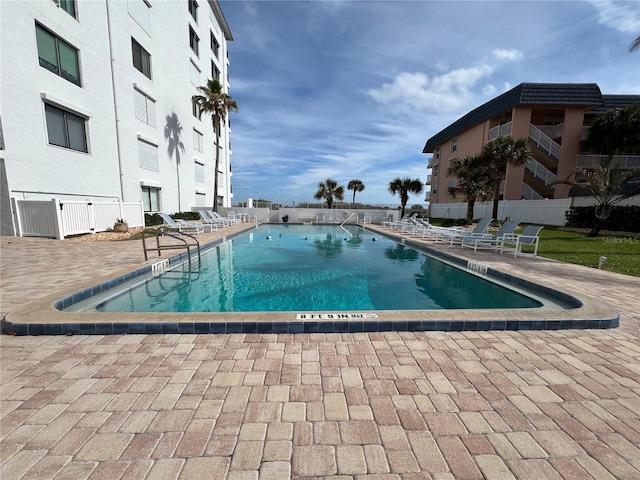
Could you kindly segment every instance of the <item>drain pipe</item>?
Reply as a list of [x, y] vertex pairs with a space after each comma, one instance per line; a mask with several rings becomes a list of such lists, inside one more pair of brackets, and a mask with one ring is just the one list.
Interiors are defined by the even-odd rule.
[[118, 169], [119, 177], [120, 193], [122, 201], [124, 201], [123, 171], [121, 145], [120, 138], [119, 118], [117, 105], [116, 86], [114, 70], [113, 44], [112, 37], [111, 21], [110, 4], [110, 0], [106, 0], [106, 11], [108, 35], [109, 47], [110, 69], [112, 85], [113, 102], [115, 123], [116, 144], [117, 148]]

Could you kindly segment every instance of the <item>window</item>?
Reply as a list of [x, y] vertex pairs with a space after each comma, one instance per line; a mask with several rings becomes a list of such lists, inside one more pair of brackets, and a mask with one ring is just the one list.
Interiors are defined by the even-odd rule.
[[38, 24], [36, 24], [36, 38], [40, 65], [67, 80], [79, 86], [81, 85], [80, 78], [78, 55], [78, 50]]
[[160, 193], [160, 188], [142, 186], [142, 198], [143, 208], [145, 212], [156, 212], [160, 211], [159, 205]]
[[437, 183], [434, 183], [432, 186], [432, 192], [434, 195], [438, 193], [437, 192], [438, 187]]
[[195, 164], [195, 181], [197, 182], [204, 183], [205, 179], [205, 171], [204, 164], [201, 163], [196, 161]]
[[146, 0], [127, 0], [127, 7], [129, 15], [134, 19], [147, 34], [151, 35], [150, 22], [150, 6]]
[[200, 78], [200, 70], [196, 64], [192, 61], [190, 61], [190, 78], [193, 85], [197, 87], [201, 85]]
[[198, 3], [194, 0], [188, 0], [188, 8], [191, 15], [196, 22], [198, 21], [197, 15]]
[[452, 138], [451, 151], [454, 152], [457, 150], [458, 144], [458, 140], [459, 139], [455, 138], [453, 140]]
[[153, 127], [156, 127], [156, 122], [155, 101], [151, 98], [139, 90], [134, 88], [134, 97], [135, 117]]
[[211, 75], [212, 79], [220, 81], [220, 72], [219, 70], [213, 61], [211, 63]]
[[158, 152], [158, 146], [151, 143], [138, 138], [139, 167], [146, 169], [155, 171], [159, 171]]
[[438, 176], [439, 169], [439, 165], [434, 165], [432, 168], [432, 173], [434, 177]]
[[219, 58], [219, 48], [220, 46], [213, 32], [211, 30], [210, 33], [210, 47], [212, 51], [216, 58]]
[[217, 196], [217, 202], [216, 200], [217, 206], [222, 207], [223, 205], [223, 196]]
[[435, 158], [438, 159], [440, 158], [440, 147], [437, 147], [435, 151]]
[[199, 107], [197, 102], [193, 100], [192, 101], [192, 113], [195, 118], [200, 119], [201, 119], [201, 112], [199, 111]]
[[83, 152], [88, 152], [85, 125], [86, 119], [63, 109], [45, 103], [45, 111], [48, 139], [48, 144]]
[[199, 38], [194, 30], [190, 25], [189, 28], [189, 43], [191, 48], [196, 55], [197, 56], [199, 56]]
[[151, 56], [136, 40], [132, 38], [132, 48], [133, 66], [151, 80]]
[[196, 201], [196, 207], [205, 207], [207, 206], [206, 199], [206, 194], [198, 192], [197, 191], [195, 195]]
[[75, 0], [53, 0], [59, 8], [61, 8], [74, 18], [76, 18], [76, 11]]
[[200, 152], [203, 152], [203, 134], [198, 131], [194, 129], [193, 132], [193, 137], [194, 149]]
[[454, 180], [449, 180], [449, 181], [448, 185], [449, 189], [454, 188]]

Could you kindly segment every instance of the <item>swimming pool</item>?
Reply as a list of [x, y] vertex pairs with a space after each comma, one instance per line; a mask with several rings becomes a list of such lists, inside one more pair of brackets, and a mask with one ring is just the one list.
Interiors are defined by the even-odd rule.
[[[399, 331], [435, 331], [524, 330], [589, 328], [613, 328], [619, 325], [619, 313], [612, 307], [580, 292], [567, 293], [545, 286], [544, 278], [534, 274], [521, 278], [490, 266], [503, 264], [502, 257], [487, 253], [488, 264], [476, 261], [476, 257], [443, 245], [431, 245], [390, 233], [374, 226], [335, 230], [336, 226], [314, 226], [310, 236], [308, 226], [273, 224], [260, 227], [247, 226], [244, 232], [231, 232], [229, 236], [211, 240], [204, 248], [210, 249], [216, 268], [195, 265], [190, 274], [184, 277], [186, 253], [171, 258], [170, 268], [157, 278], [159, 283], [154, 286], [153, 265], [147, 265], [114, 278], [96, 273], [96, 280], [88, 279], [66, 296], [52, 294], [10, 312], [2, 321], [3, 332], [19, 335], [85, 334], [266, 333], [276, 334], [311, 333], [341, 333]], [[266, 256], [274, 277], [269, 277], [262, 271], [259, 283], [283, 291], [302, 291], [273, 280], [293, 262], [282, 261], [282, 255], [291, 249], [288, 241], [305, 246], [303, 258], [319, 253], [320, 265], [335, 257], [343, 270], [348, 257], [352, 270], [362, 269], [375, 254], [385, 256], [385, 260], [377, 259], [368, 268], [373, 271], [382, 269], [383, 275], [368, 288], [370, 304], [357, 308], [351, 304], [323, 304], [322, 310], [316, 296], [313, 302], [313, 310], [257, 311], [179, 311], [183, 298], [193, 294], [188, 287], [193, 277], [210, 278], [209, 269], [226, 280], [226, 289], [214, 290], [214, 282], [205, 288], [205, 295], [216, 296], [218, 304], [229, 305], [248, 286], [230, 280], [235, 267], [246, 267], [247, 258]], [[452, 290], [445, 294], [449, 285], [460, 286], [454, 279], [460, 272], [500, 287], [497, 291], [514, 290], [518, 299], [527, 302], [519, 307], [489, 306], [480, 304], [467, 308], [447, 302], [472, 298], [471, 292]], [[160, 305], [163, 296], [171, 299], [173, 311], [154, 311], [147, 307], [142, 311], [118, 311], [117, 302], [136, 303], [134, 291], [148, 290], [156, 297], [151, 303]], [[339, 294], [328, 296], [349, 298], [353, 292], [363, 290], [347, 272]], [[380, 293], [387, 290], [400, 300], [402, 308], [389, 304], [385, 307]], [[405, 291], [406, 285], [419, 290], [419, 305], [412, 304]], [[312, 278], [317, 266], [303, 269], [302, 281]], [[541, 259], [519, 259], [517, 263], [531, 263], [532, 273]], [[393, 271], [400, 274], [401, 286], [390, 287], [390, 278], [398, 276]], [[340, 276], [334, 273], [323, 282], [337, 284]], [[428, 290], [438, 290], [434, 298], [423, 295]], [[438, 306], [431, 309], [425, 308], [430, 301]], [[489, 295], [484, 295], [475, 301], [484, 302]], [[443, 275], [446, 266], [456, 268]], [[198, 304], [197, 299], [189, 298], [188, 303]]]
[[255, 230], [203, 252], [201, 262], [180, 263], [159, 275], [147, 274], [116, 289], [72, 305], [69, 309], [75, 311], [128, 312], [281, 312], [346, 311], [543, 308], [550, 301], [530, 292], [525, 294], [416, 250], [356, 226], [316, 225], [262, 225]]

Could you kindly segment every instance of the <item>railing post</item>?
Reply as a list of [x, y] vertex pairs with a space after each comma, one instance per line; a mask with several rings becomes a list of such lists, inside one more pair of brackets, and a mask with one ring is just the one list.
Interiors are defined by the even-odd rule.
[[63, 222], [62, 215], [61, 205], [59, 199], [54, 198], [52, 201], [52, 207], [54, 211], [54, 220], [57, 239], [62, 240], [64, 239], [65, 235]]

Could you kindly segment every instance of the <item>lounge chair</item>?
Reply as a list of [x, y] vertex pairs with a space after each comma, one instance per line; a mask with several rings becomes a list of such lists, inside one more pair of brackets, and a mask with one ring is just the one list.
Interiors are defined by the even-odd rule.
[[224, 222], [226, 226], [232, 225], [236, 225], [240, 223], [240, 220], [234, 217], [235, 218], [229, 217], [223, 217], [217, 212], [211, 211], [213, 210], [208, 210], [207, 213], [214, 219]]
[[[529, 255], [536, 256], [537, 254], [539, 242], [539, 232], [545, 227], [537, 225], [527, 225], [520, 234], [505, 234], [498, 242], [500, 253], [507, 251], [513, 251], [516, 258], [519, 255]], [[534, 246], [534, 253], [522, 252], [522, 246]]]
[[224, 220], [217, 218], [211, 216], [208, 212], [203, 210], [198, 211], [203, 223], [214, 226], [217, 228], [222, 228], [228, 226], [228, 224], [224, 222]]
[[447, 242], [451, 244], [462, 243], [463, 240], [479, 237], [487, 237], [486, 232], [493, 219], [491, 218], [483, 218], [478, 223], [474, 229], [470, 231], [466, 230], [459, 230], [435, 232], [435, 240], [443, 242]]
[[461, 246], [471, 248], [475, 251], [479, 249], [490, 249], [497, 250], [498, 244], [506, 234], [512, 234], [518, 225], [518, 221], [509, 220], [504, 222], [504, 223], [496, 234], [492, 235], [469, 237], [462, 240]]
[[193, 233], [197, 234], [204, 233], [206, 225], [202, 223], [192, 222], [188, 222], [184, 220], [175, 220], [166, 213], [159, 213], [165, 224], [171, 228], [177, 229], [178, 231], [186, 233]]
[[466, 232], [460, 228], [462, 227], [442, 227], [433, 225], [426, 219], [417, 218], [411, 220], [416, 226], [410, 234], [422, 238], [433, 239], [437, 239], [442, 235], [453, 235], [457, 233], [463, 234]]

